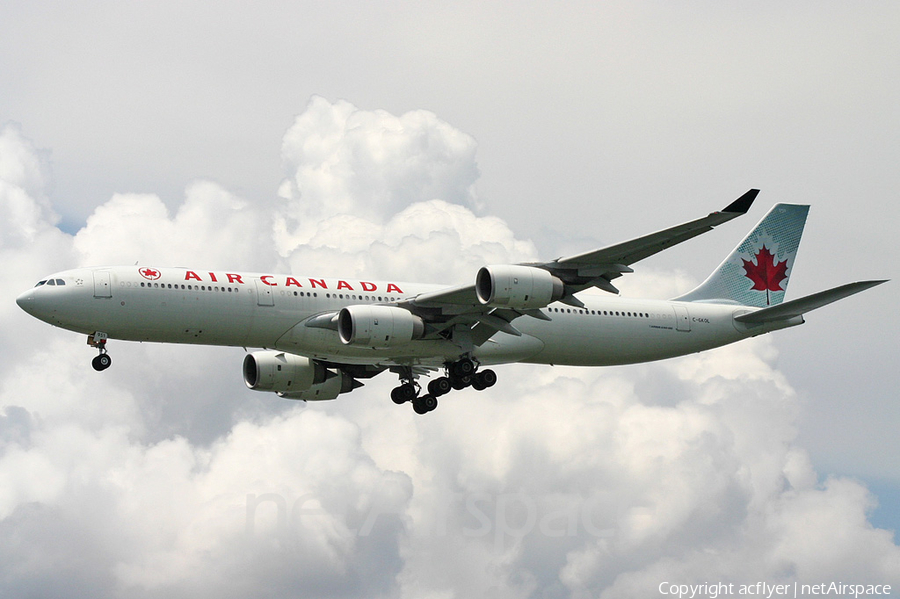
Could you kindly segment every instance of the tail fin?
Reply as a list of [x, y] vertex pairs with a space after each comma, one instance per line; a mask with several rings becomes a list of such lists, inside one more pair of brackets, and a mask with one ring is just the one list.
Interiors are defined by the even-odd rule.
[[793, 267], [809, 208], [808, 205], [776, 204], [751, 232], [700, 286], [675, 300], [695, 302], [730, 303], [756, 307], [774, 306], [782, 303]]

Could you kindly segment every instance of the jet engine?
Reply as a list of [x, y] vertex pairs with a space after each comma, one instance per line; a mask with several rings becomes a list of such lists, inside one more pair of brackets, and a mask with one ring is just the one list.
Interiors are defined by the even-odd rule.
[[243, 363], [243, 376], [245, 383], [250, 390], [276, 392], [280, 394], [301, 392], [309, 389], [314, 385], [325, 382], [328, 374], [323, 364], [305, 357], [283, 352], [267, 350], [254, 352], [245, 356]]
[[421, 318], [402, 308], [390, 306], [366, 305], [355, 305], [343, 308], [338, 315], [338, 330], [341, 341], [347, 345], [363, 346], [380, 349], [404, 345], [423, 336], [425, 331], [425, 325]]
[[312, 385], [309, 389], [303, 391], [287, 393], [278, 393], [279, 396], [286, 399], [309, 401], [331, 400], [336, 398], [340, 394], [347, 393], [363, 385], [343, 370], [338, 370], [336, 374], [330, 371], [327, 380], [322, 383]]
[[482, 267], [477, 273], [475, 287], [477, 297], [482, 304], [487, 306], [517, 309], [539, 309], [561, 298], [564, 293], [564, 285], [562, 281], [544, 269], [520, 265], [495, 265]]

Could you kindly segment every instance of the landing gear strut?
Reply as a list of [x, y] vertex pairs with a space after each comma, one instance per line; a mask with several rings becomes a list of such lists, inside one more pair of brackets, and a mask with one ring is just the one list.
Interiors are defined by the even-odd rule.
[[97, 371], [103, 371], [110, 367], [112, 362], [111, 358], [107, 352], [106, 345], [108, 337], [105, 333], [97, 332], [88, 336], [87, 343], [92, 347], [98, 348], [100, 354], [92, 360], [92, 367]]

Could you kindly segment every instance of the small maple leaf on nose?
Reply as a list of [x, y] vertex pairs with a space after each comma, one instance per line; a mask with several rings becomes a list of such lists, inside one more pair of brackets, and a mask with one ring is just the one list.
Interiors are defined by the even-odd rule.
[[756, 263], [742, 259], [746, 275], [754, 284], [752, 290], [769, 291], [782, 291], [781, 282], [787, 278], [787, 260], [776, 263], [774, 255], [764, 245], [755, 256]]

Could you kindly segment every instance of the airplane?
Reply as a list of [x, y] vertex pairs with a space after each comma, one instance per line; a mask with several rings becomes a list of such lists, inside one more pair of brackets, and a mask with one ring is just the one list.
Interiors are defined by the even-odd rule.
[[[753, 188], [721, 210], [701, 218], [611, 246], [547, 262], [489, 265], [479, 268], [473, 282], [448, 287], [400, 282], [140, 266], [108, 266], [74, 269], [50, 275], [15, 300], [29, 314], [52, 325], [87, 335], [88, 344], [99, 351], [91, 363], [98, 372], [112, 365], [106, 345], [109, 339], [263, 348], [246, 354], [241, 367], [245, 384], [251, 390], [276, 393], [279, 397], [306, 401], [334, 399], [363, 385], [362, 381], [388, 370], [400, 377], [390, 396], [396, 404], [410, 403], [418, 415], [435, 410], [439, 397], [468, 386], [480, 391], [497, 383], [497, 373], [485, 367], [515, 362], [558, 365], [598, 366], [640, 363], [687, 355], [804, 323], [803, 314], [882, 283], [880, 279], [852, 283], [789, 301], [783, 301], [810, 206], [777, 203], [711, 275], [695, 289], [671, 300], [623, 299], [611, 281], [633, 271], [631, 265], [747, 213], [760, 191]], [[437, 373], [423, 392], [419, 377]], [[578, 294], [596, 288], [610, 294]]]

